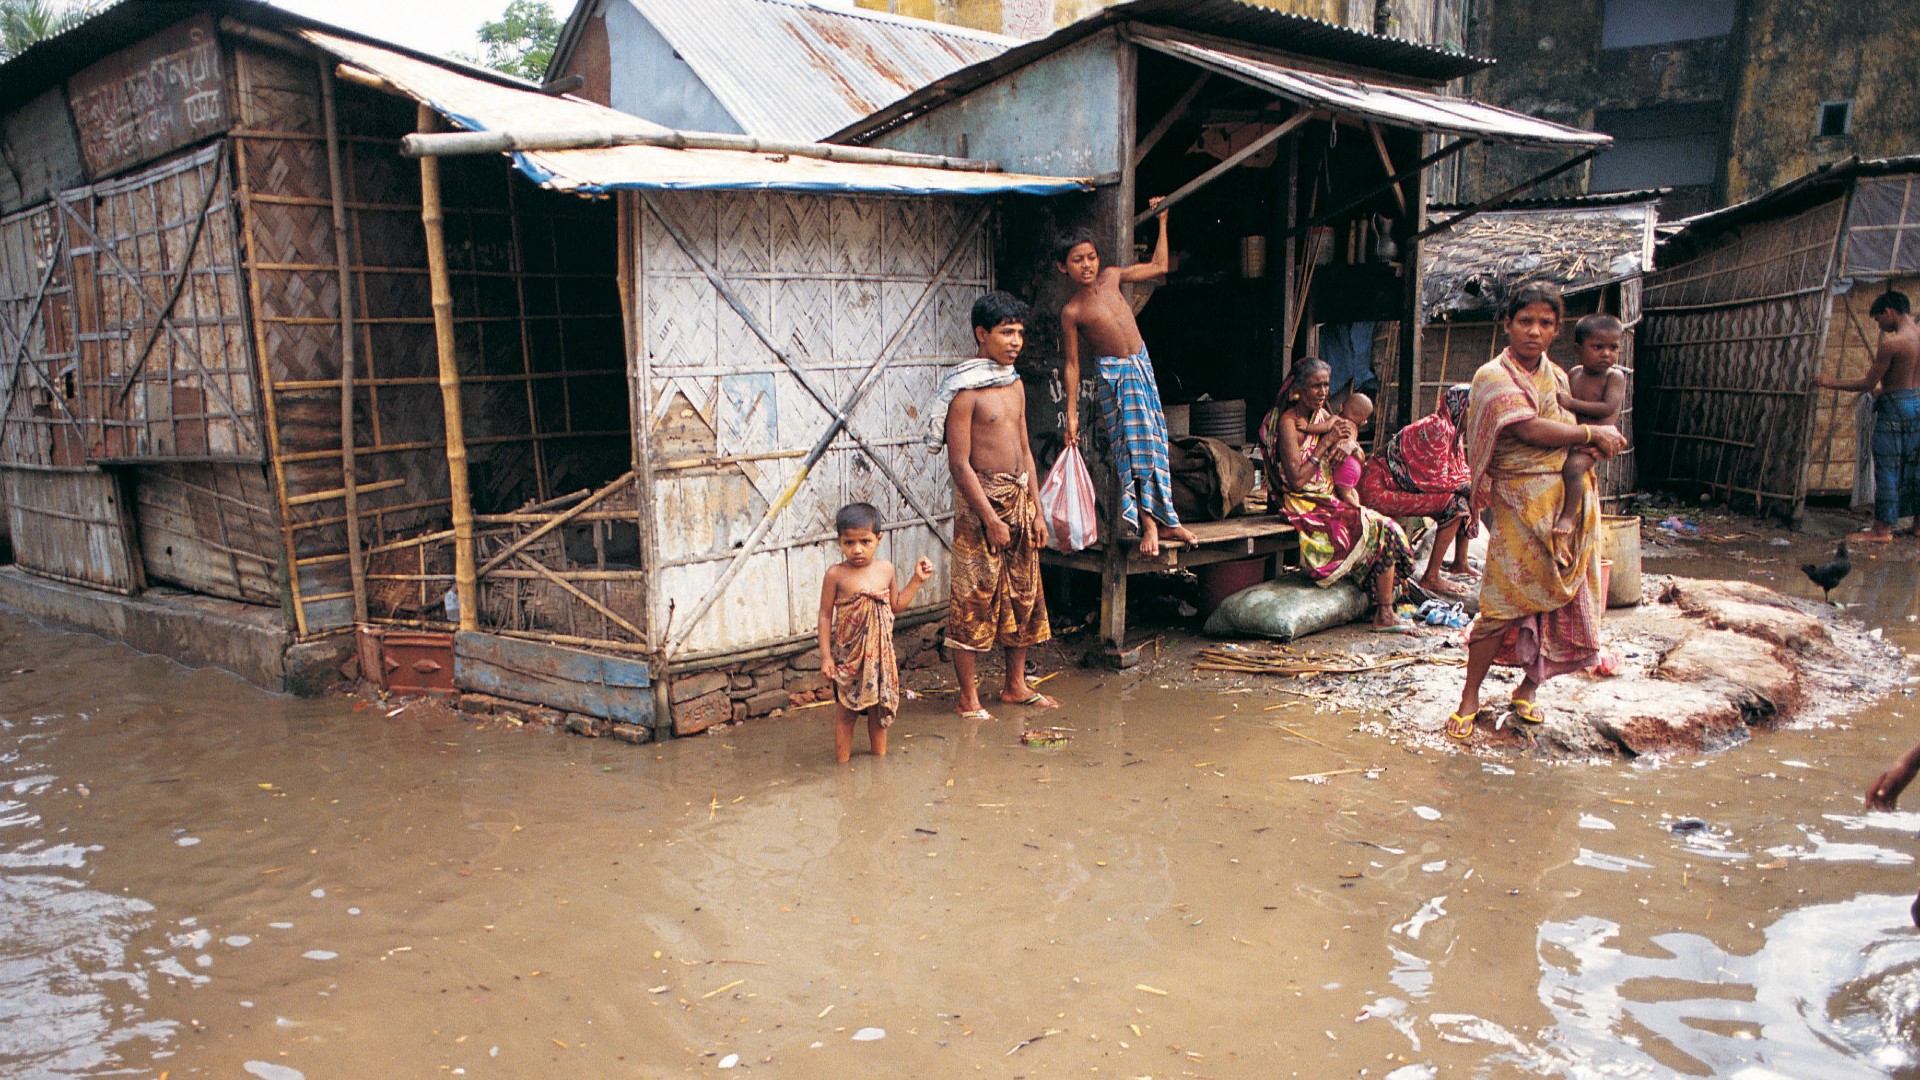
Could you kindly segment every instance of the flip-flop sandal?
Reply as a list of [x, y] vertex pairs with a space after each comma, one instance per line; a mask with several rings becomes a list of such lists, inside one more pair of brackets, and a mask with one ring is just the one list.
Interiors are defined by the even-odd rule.
[[971, 721], [992, 721], [996, 718], [985, 708], [959, 712], [958, 715], [961, 719]]
[[1443, 727], [1443, 731], [1446, 736], [1457, 741], [1467, 741], [1473, 734], [1475, 721], [1477, 713], [1463, 714], [1456, 713], [1450, 714]]
[[1509, 701], [1509, 712], [1518, 720], [1528, 724], [1535, 725], [1543, 724], [1546, 719], [1545, 715], [1536, 707], [1534, 703], [1525, 699], [1514, 698]]
[[1032, 691], [1029, 696], [1018, 701], [1007, 702], [1007, 704], [1024, 707], [1029, 707], [1041, 709], [1052, 709], [1059, 708], [1059, 703], [1038, 691]]

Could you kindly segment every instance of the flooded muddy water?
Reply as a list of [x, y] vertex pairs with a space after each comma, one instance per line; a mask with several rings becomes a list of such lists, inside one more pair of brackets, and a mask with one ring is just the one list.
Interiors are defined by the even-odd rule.
[[[1265, 692], [1227, 694], [1175, 684], [1168, 668], [1060, 674], [1064, 747], [1022, 748], [1018, 719], [968, 725], [934, 696], [907, 704], [887, 758], [833, 765], [827, 709], [647, 748], [471, 723], [422, 705], [399, 712], [283, 697], [0, 614], [0, 1076], [665, 1076], [740, 1068], [777, 1076], [1849, 1077], [1920, 1075], [1920, 935], [1910, 922], [1920, 810], [1863, 815], [1867, 781], [1920, 734], [1904, 695], [1826, 729], [1770, 731], [1719, 755], [1587, 765], [1412, 751], [1353, 729], [1364, 717]], [[1869, 562], [1835, 594], [1910, 650], [1918, 651], [1913, 547]], [[1781, 584], [1819, 545], [1799, 540], [1711, 567]]]

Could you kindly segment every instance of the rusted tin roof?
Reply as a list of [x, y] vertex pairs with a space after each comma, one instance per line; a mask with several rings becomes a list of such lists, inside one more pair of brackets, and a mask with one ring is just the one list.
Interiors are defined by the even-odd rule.
[[1141, 46], [1190, 62], [1311, 108], [1321, 108], [1340, 116], [1370, 120], [1389, 125], [1500, 143], [1550, 147], [1603, 147], [1613, 140], [1603, 133], [1565, 126], [1465, 98], [1451, 97], [1430, 90], [1392, 85], [1298, 69], [1271, 60], [1250, 58], [1185, 40], [1177, 31], [1138, 39]]
[[[512, 155], [516, 167], [534, 181], [556, 190], [596, 194], [622, 189], [762, 189], [798, 191], [968, 195], [1016, 192], [1045, 195], [1086, 189], [1079, 180], [1008, 173], [964, 171], [929, 167], [851, 163], [739, 150], [677, 149], [653, 146], [619, 146], [610, 148], [519, 152]], [[553, 96], [473, 76], [445, 64], [318, 30], [306, 29], [300, 35], [325, 52], [380, 76], [395, 88], [435, 109], [461, 128], [474, 131], [666, 133], [658, 124], [580, 99]]]
[[815, 141], [958, 69], [992, 58], [1020, 43], [1015, 39], [954, 26], [863, 10], [835, 10], [798, 0], [612, 0], [629, 3], [645, 17], [750, 136]]

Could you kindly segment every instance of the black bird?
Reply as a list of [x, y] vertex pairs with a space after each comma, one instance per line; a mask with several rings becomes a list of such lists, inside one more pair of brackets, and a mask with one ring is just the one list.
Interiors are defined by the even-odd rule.
[[1851, 572], [1852, 564], [1844, 537], [1838, 543], [1834, 558], [1823, 564], [1804, 564], [1801, 569], [1811, 581], [1822, 588], [1829, 603], [1831, 589], [1841, 583]]

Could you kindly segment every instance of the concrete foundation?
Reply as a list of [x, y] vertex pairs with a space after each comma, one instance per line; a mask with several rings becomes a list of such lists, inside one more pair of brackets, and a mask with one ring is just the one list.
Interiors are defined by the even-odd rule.
[[269, 691], [313, 695], [341, 679], [340, 667], [354, 651], [351, 635], [296, 645], [280, 610], [163, 588], [150, 589], [139, 596], [123, 596], [41, 578], [13, 566], [0, 567], [0, 603], [47, 623], [112, 638], [141, 651], [163, 656], [188, 666], [221, 668]]

